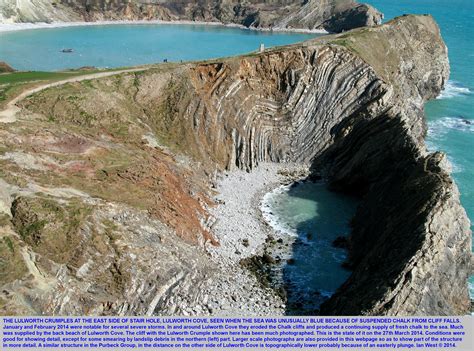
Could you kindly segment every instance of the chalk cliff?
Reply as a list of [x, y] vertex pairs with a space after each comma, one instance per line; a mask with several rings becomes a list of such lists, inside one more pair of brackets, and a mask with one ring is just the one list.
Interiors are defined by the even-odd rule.
[[171, 21], [183, 20], [192, 21], [220, 22], [228, 24], [238, 24], [246, 27], [261, 28], [323, 29], [333, 32], [338, 32], [358, 27], [375, 25], [380, 23], [382, 15], [370, 5], [360, 4], [352, 0], [242, 0], [238, 1], [224, 0], [203, 0], [199, 1], [189, 0], [135, 0], [129, 1], [89, 0], [71, 1], [63, 0], [54, 2], [42, 0], [29, 0], [19, 2], [15, 0], [5, 0], [0, 5], [0, 20], [6, 22], [92, 21], [103, 20], [150, 20], [155, 19]]
[[213, 240], [207, 208], [216, 171], [239, 168], [251, 171], [260, 161], [312, 163], [312, 175], [325, 177], [335, 190], [361, 196], [361, 204], [353, 221], [350, 248], [351, 277], [322, 308], [323, 314], [421, 314], [438, 315], [467, 313], [469, 306], [467, 278], [471, 270], [471, 232], [444, 154], [427, 152], [424, 142], [426, 128], [423, 111], [424, 102], [440, 93], [449, 73], [447, 53], [437, 26], [430, 16], [403, 16], [386, 24], [239, 57], [198, 63], [164, 65], [104, 78], [69, 84], [40, 92], [22, 101], [19, 121], [1, 126], [1, 161], [3, 225], [2, 260], [0, 307], [3, 313], [102, 314], [179, 313], [205, 300], [206, 284], [211, 284], [219, 269], [198, 247]]

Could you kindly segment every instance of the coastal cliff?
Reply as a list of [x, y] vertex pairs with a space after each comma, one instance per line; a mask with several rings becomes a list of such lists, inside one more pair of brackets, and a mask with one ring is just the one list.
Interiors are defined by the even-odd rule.
[[332, 32], [339, 32], [357, 27], [377, 25], [381, 22], [382, 16], [377, 10], [368, 5], [358, 3], [352, 0], [311, 0], [307, 1], [299, 0], [249, 0], [245, 1], [213, 0], [194, 1], [190, 0], [151, 0], [116, 1], [104, 0], [82, 1], [69, 1], [65, 0], [54, 2], [42, 0], [31, 0], [23, 2], [12, 0], [6, 0], [0, 6], [0, 22], [46, 22], [57, 21], [61, 22], [76, 21], [123, 20], [151, 20], [217, 22], [227, 24], [236, 24], [251, 28], [264, 29], [303, 29], [307, 30], [322, 29]]
[[[347, 282], [321, 308], [323, 314], [449, 315], [466, 313], [470, 307], [466, 280], [471, 271], [471, 232], [444, 154], [427, 152], [424, 142], [426, 127], [423, 111], [424, 102], [438, 95], [449, 76], [447, 53], [437, 26], [430, 16], [403, 16], [381, 26], [360, 29], [250, 55], [198, 63], [161, 65], [101, 78], [71, 83], [40, 91], [19, 102], [20, 111], [14, 123], [2, 124], [0, 208], [3, 212], [0, 247], [6, 260], [2, 261], [0, 312], [27, 314], [199, 314], [216, 313], [208, 301], [218, 281], [229, 272], [206, 255], [202, 247], [219, 244], [212, 234], [213, 219], [209, 212], [217, 172], [237, 170], [251, 171], [261, 162], [311, 164], [312, 177], [324, 177], [334, 190], [357, 195], [362, 201], [352, 222], [349, 265], [353, 272]], [[235, 284], [238, 294], [258, 295], [257, 302], [271, 299], [269, 291], [240, 286], [253, 282], [249, 276], [245, 284]], [[226, 295], [221, 298], [234, 304], [241, 300]], [[270, 308], [258, 312], [275, 313]], [[280, 303], [273, 298], [270, 306]]]

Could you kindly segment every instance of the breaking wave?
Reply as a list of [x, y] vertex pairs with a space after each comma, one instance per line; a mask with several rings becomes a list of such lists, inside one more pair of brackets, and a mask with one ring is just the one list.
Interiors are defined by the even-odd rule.
[[274, 213], [273, 207], [273, 203], [278, 196], [285, 192], [288, 192], [291, 186], [289, 185], [283, 185], [264, 195], [261, 205], [261, 209], [262, 215], [264, 219], [274, 230], [288, 235], [292, 237], [298, 237], [298, 231], [288, 225], [286, 225], [280, 220], [279, 216]]
[[[464, 133], [474, 133], [474, 120], [467, 119], [460, 117], [444, 117], [429, 123], [428, 133], [428, 137], [426, 143], [428, 150], [432, 152], [440, 149], [439, 141], [443, 139], [451, 131], [456, 131]], [[452, 173], [460, 173], [464, 171], [464, 167], [460, 165], [451, 157], [449, 152], [448, 154], [448, 159], [451, 165], [452, 169]]]
[[460, 117], [444, 117], [439, 119], [438, 119], [429, 123], [428, 136], [434, 138], [445, 135], [451, 130], [455, 130], [463, 132], [474, 133], [474, 120], [467, 119]]
[[471, 93], [470, 89], [464, 86], [457, 82], [449, 80], [446, 84], [444, 89], [441, 92], [437, 99], [448, 99], [460, 96], [463, 96], [471, 94]]

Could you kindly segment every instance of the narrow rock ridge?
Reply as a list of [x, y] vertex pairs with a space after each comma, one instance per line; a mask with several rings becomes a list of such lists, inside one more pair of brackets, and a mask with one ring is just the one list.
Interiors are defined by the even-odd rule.
[[360, 4], [352, 0], [292, 0], [252, 0], [248, 1], [210, 0], [199, 1], [189, 0], [151, 0], [115, 1], [106, 0], [70, 1], [65, 0], [57, 2], [42, 0], [32, 0], [21, 2], [14, 0], [5, 0], [0, 6], [0, 22], [96, 21], [103, 20], [159, 20], [174, 21], [181, 20], [207, 22], [219, 22], [229, 24], [236, 24], [251, 28], [300, 29], [322, 29], [332, 32], [339, 32], [358, 27], [377, 25], [381, 22], [382, 16], [377, 10], [367, 4]]
[[[353, 221], [350, 252], [351, 277], [322, 308], [322, 314], [386, 314], [401, 315], [416, 314], [447, 315], [467, 313], [469, 306], [467, 278], [471, 271], [471, 235], [466, 214], [460, 203], [458, 190], [451, 178], [445, 157], [441, 153], [428, 154], [424, 142], [425, 128], [423, 102], [438, 95], [449, 75], [447, 51], [435, 22], [430, 16], [404, 16], [377, 27], [360, 29], [299, 44], [234, 58], [162, 67], [48, 89], [23, 101], [18, 123], [35, 126], [32, 130], [48, 129], [48, 140], [64, 135], [64, 128], [85, 134], [80, 147], [89, 150], [79, 165], [87, 171], [85, 178], [61, 177], [67, 164], [79, 157], [62, 144], [62, 158], [69, 157], [63, 167], [37, 168], [47, 157], [29, 163], [36, 171], [27, 173], [28, 182], [51, 182], [56, 186], [70, 186], [110, 202], [120, 202], [147, 211], [150, 221], [162, 221], [179, 235], [163, 234], [162, 257], [140, 257], [127, 242], [136, 240], [129, 233], [137, 224], [125, 221], [103, 245], [95, 245], [91, 252], [106, 250], [111, 252], [103, 266], [107, 275], [96, 277], [91, 270], [85, 282], [69, 277], [65, 285], [99, 286], [105, 302], [110, 290], [118, 302], [104, 306], [92, 302], [89, 311], [80, 302], [81, 295], [89, 297], [89, 290], [77, 295], [54, 293], [77, 302], [80, 313], [113, 313], [122, 308], [126, 313], [177, 312], [175, 297], [193, 296], [194, 301], [200, 300], [203, 282], [217, 267], [203, 259], [199, 250], [192, 252], [179, 240], [186, 237], [186, 228], [194, 227], [196, 212], [203, 219], [204, 235], [208, 232], [206, 215], [194, 208], [186, 212], [172, 200], [176, 193], [188, 203], [206, 205], [205, 196], [196, 182], [214, 178], [215, 170], [239, 168], [250, 171], [260, 162], [290, 162], [311, 163], [313, 176], [323, 175], [336, 190], [361, 196], [361, 204]], [[132, 251], [138, 276], [146, 273], [147, 262], [158, 263], [153, 272], [162, 276], [147, 295], [138, 296], [133, 294], [135, 280], [117, 271], [111, 262], [124, 260]], [[12, 125], [5, 134], [24, 141], [7, 147], [39, 152], [49, 144]], [[28, 210], [23, 215], [12, 205], [15, 228], [22, 235], [35, 233]], [[140, 146], [141, 137], [154, 141], [165, 152]], [[152, 240], [139, 230], [137, 245], [147, 245]], [[8, 292], [25, 289], [19, 282], [9, 282]], [[41, 249], [34, 236], [28, 235], [28, 245]], [[10, 170], [18, 177], [18, 166], [6, 164], [5, 172]], [[169, 291], [161, 297], [161, 285], [172, 287], [173, 293]], [[78, 253], [82, 267], [89, 253]], [[168, 262], [175, 249], [184, 253]], [[112, 194], [102, 191], [104, 185], [117, 191]], [[185, 255], [190, 255], [196, 264], [190, 267]], [[114, 277], [112, 287], [107, 286], [108, 276]], [[171, 185], [179, 191], [163, 192]], [[125, 272], [130, 264], [126, 261], [120, 272]], [[170, 164], [164, 171], [157, 165]], [[194, 236], [195, 244], [205, 241]], [[127, 128], [125, 135], [117, 123]], [[158, 193], [157, 201], [149, 193]], [[181, 181], [186, 187], [175, 187]], [[62, 312], [70, 305], [63, 303]]]

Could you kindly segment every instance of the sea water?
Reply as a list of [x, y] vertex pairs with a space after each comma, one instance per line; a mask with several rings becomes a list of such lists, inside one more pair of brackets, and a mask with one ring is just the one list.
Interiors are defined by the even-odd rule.
[[[35, 70], [52, 71], [91, 66], [102, 68], [130, 66], [162, 62], [164, 60], [176, 62], [194, 60], [201, 60], [247, 53], [258, 50], [261, 44], [270, 47], [290, 44], [316, 37], [319, 34], [258, 31], [220, 26], [164, 24], [118, 24], [116, 25], [94, 25], [44, 29], [24, 30], [12, 32], [0, 32], [0, 61], [5, 61], [17, 70]], [[62, 53], [63, 49], [73, 49], [72, 53]]]
[[[429, 128], [427, 139], [428, 147], [432, 150], [440, 150], [446, 153], [453, 166], [453, 176], [461, 192], [461, 201], [471, 221], [471, 229], [474, 229], [473, 223], [474, 217], [474, 39], [474, 0], [367, 0], [366, 2], [374, 6], [384, 13], [386, 21], [403, 13], [431, 14], [440, 26], [441, 32], [448, 49], [451, 68], [451, 75], [445, 90], [436, 100], [429, 102], [426, 106], [426, 111]], [[474, 298], [474, 277], [470, 278], [470, 288], [471, 298]]]

